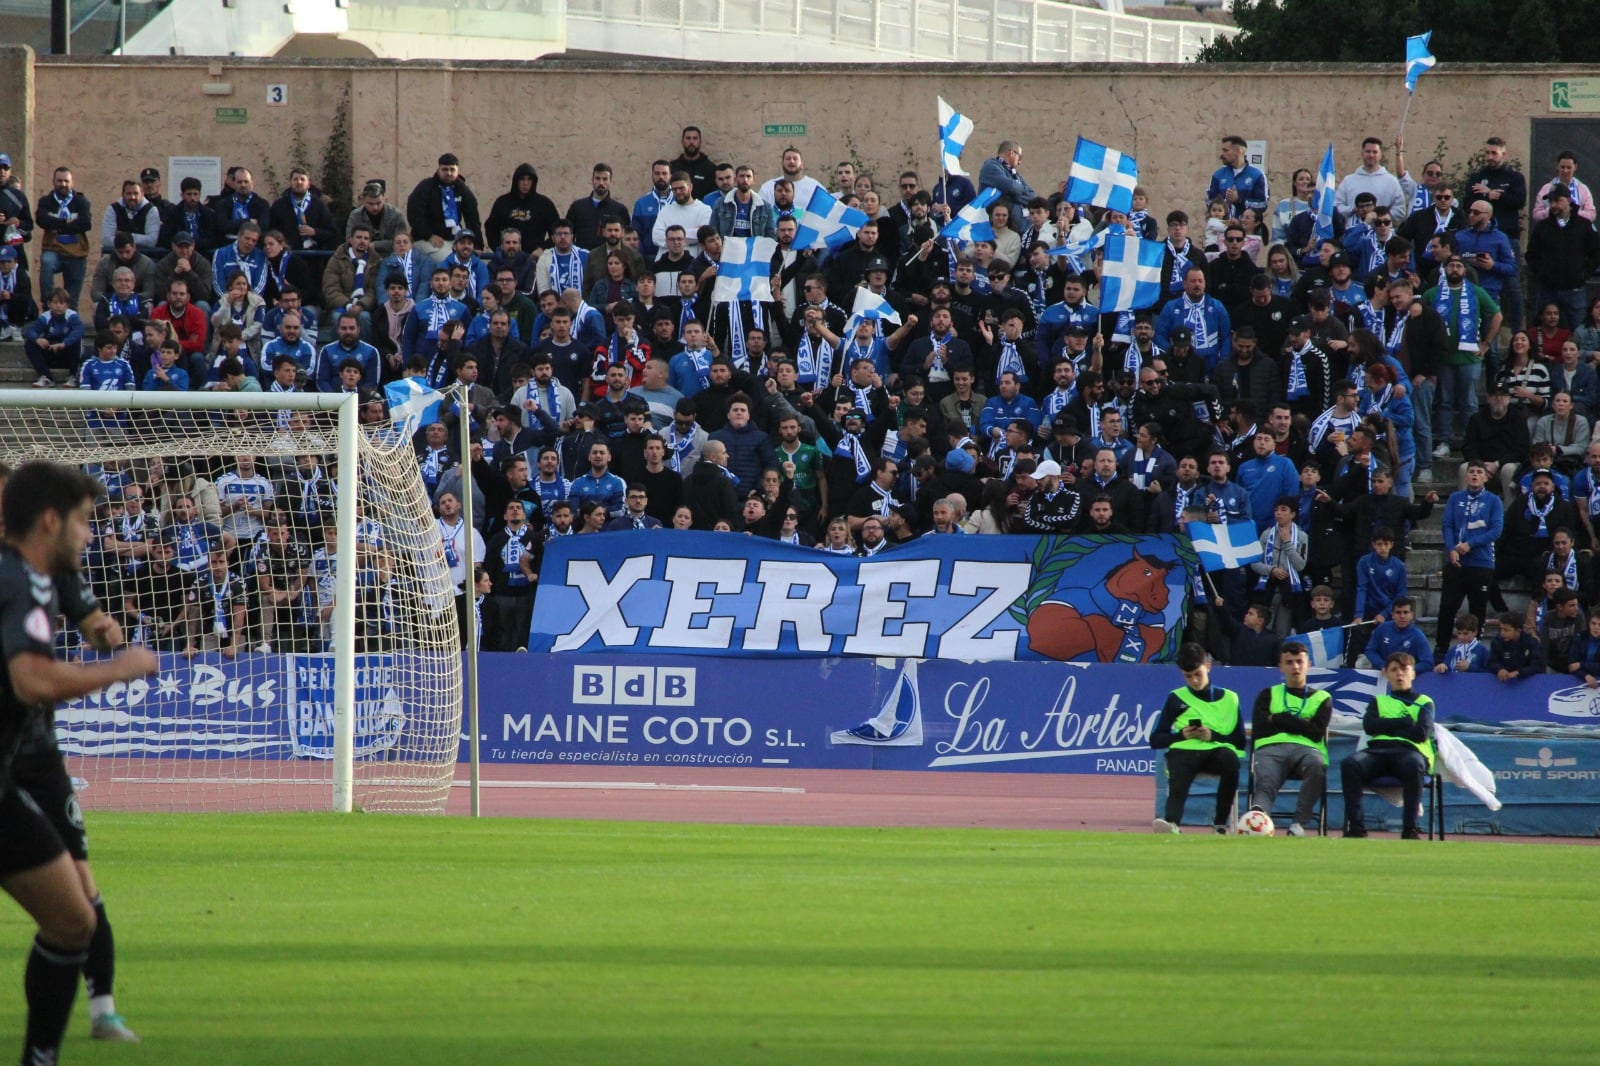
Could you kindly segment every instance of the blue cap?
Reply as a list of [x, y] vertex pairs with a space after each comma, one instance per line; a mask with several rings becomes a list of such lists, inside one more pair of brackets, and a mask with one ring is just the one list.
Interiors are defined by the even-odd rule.
[[8, 167], [8, 168], [12, 166], [12, 161], [10, 156], [4, 153], [0, 153], [0, 166]]
[[955, 472], [970, 473], [974, 471], [975, 465], [973, 457], [964, 448], [957, 448], [951, 450], [947, 455], [945, 461], [946, 468]]
[[17, 252], [15, 248], [9, 245], [0, 245], [0, 262], [7, 261], [15, 261], [18, 257]]

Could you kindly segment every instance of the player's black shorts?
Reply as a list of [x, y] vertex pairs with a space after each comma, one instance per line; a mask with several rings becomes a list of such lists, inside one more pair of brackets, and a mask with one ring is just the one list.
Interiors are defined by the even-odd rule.
[[60, 856], [66, 849], [59, 835], [40, 807], [30, 795], [13, 786], [0, 793], [0, 880], [42, 866]]
[[80, 861], [87, 860], [87, 838], [80, 804], [60, 751], [52, 746], [49, 750], [19, 753], [12, 765], [12, 779], [15, 786], [24, 790], [35, 800], [72, 857]]

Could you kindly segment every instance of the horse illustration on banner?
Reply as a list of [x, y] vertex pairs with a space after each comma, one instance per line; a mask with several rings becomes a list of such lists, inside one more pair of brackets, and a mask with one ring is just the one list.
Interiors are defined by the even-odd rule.
[[1032, 652], [1055, 660], [1138, 663], [1170, 660], [1178, 635], [1186, 570], [1182, 561], [1158, 558], [1142, 551], [1134, 538], [1042, 538], [1035, 559], [1035, 580], [1020, 607]]

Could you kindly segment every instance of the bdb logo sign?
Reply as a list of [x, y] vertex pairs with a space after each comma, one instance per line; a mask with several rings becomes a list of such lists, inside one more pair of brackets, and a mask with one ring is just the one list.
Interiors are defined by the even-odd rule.
[[637, 667], [575, 666], [573, 676], [572, 703], [576, 705], [607, 705], [673, 707], [691, 707], [695, 705], [696, 667]]

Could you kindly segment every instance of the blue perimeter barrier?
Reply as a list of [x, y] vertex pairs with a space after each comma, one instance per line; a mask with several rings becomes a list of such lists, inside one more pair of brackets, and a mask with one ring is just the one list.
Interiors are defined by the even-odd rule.
[[[873, 659], [736, 659], [693, 655], [487, 654], [480, 655], [481, 756], [486, 762], [510, 764], [676, 765], [1148, 775], [1159, 793], [1164, 786], [1163, 759], [1147, 742], [1168, 693], [1182, 681], [1176, 668], [1150, 665]], [[159, 675], [70, 702], [58, 710], [58, 732], [68, 753], [176, 758], [325, 758], [331, 754], [332, 686], [329, 656], [247, 655], [235, 661], [162, 655]], [[1494, 816], [1463, 791], [1447, 788], [1451, 832], [1594, 834], [1600, 816], [1600, 693], [1553, 674], [1505, 684], [1488, 675], [1428, 675], [1417, 686], [1435, 698], [1440, 715], [1495, 773], [1506, 809]], [[407, 696], [401, 679], [427, 676], [425, 666], [399, 653], [359, 657], [356, 755], [381, 760], [405, 745]], [[1359, 716], [1381, 683], [1371, 672], [1318, 669], [1311, 683], [1332, 692], [1339, 710]], [[1259, 690], [1280, 680], [1275, 669], [1217, 667], [1214, 681], [1238, 692], [1246, 714]], [[1190, 799], [1193, 821], [1209, 819], [1209, 799], [1201, 786]]]

